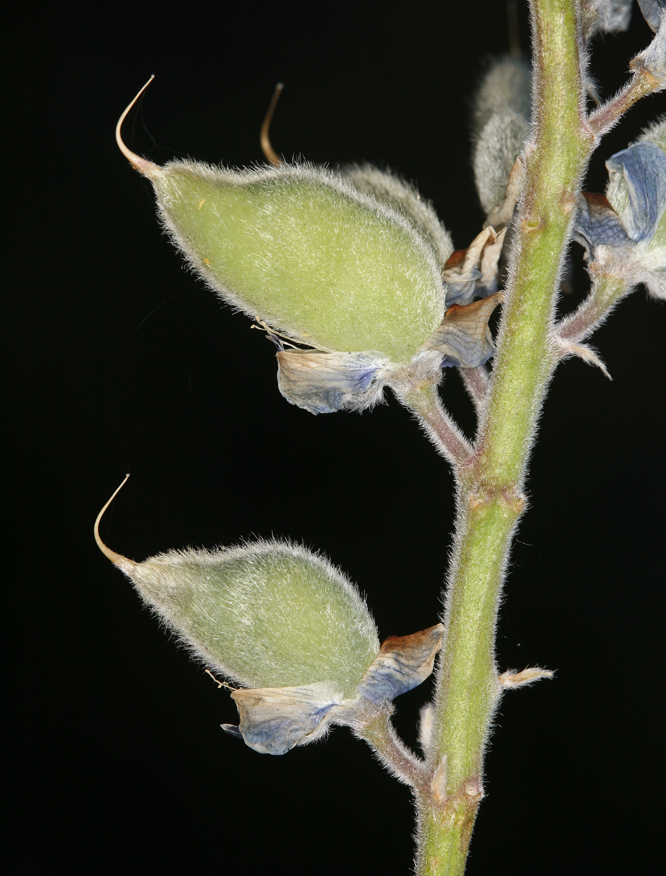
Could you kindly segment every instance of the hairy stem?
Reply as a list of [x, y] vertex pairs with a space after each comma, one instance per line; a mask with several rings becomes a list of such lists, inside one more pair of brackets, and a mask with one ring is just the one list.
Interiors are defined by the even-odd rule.
[[390, 720], [393, 709], [385, 705], [378, 707], [367, 701], [364, 714], [359, 715], [350, 727], [353, 733], [369, 745], [377, 757], [394, 777], [413, 788], [423, 788], [426, 777], [426, 764], [410, 750], [398, 736]]
[[438, 451], [455, 467], [466, 462], [472, 457], [473, 449], [442, 404], [436, 386], [429, 379], [418, 383], [405, 385], [394, 383], [393, 388], [396, 395], [418, 421]]
[[532, 136], [525, 149], [525, 185], [517, 218], [508, 285], [490, 393], [484, 407], [474, 457], [458, 467], [459, 488], [455, 548], [448, 583], [444, 621], [447, 630], [438, 670], [433, 741], [428, 757], [431, 779], [427, 790], [417, 794], [419, 814], [419, 845], [416, 870], [420, 876], [462, 873], [478, 804], [483, 796], [483, 758], [491, 724], [502, 690], [495, 662], [495, 630], [497, 611], [513, 533], [526, 503], [522, 490], [538, 418], [554, 364], [550, 339], [561, 267], [570, 237], [576, 202], [595, 139], [585, 124], [575, 0], [531, 0], [535, 86]]
[[490, 381], [489, 377], [489, 373], [485, 365], [481, 365], [474, 368], [460, 368], [458, 369], [468, 394], [473, 402], [477, 413], [481, 412], [485, 405], [488, 397]]
[[593, 281], [592, 288], [588, 296], [575, 311], [558, 324], [557, 331], [560, 337], [566, 341], [580, 342], [589, 336], [606, 318], [614, 307], [629, 291], [626, 282], [622, 279], [605, 273], [596, 262], [589, 266]]

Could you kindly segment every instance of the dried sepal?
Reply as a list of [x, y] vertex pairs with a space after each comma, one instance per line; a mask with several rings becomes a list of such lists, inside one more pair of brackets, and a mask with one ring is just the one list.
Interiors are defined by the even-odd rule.
[[453, 253], [446, 262], [442, 276], [447, 284], [446, 304], [467, 305], [477, 298], [487, 297], [495, 293], [498, 287], [498, 266], [506, 234], [506, 228], [497, 233], [492, 226], [486, 226], [477, 236], [466, 250], [459, 250]]
[[379, 654], [367, 671], [357, 689], [359, 693], [378, 705], [384, 700], [392, 700], [422, 683], [432, 673], [435, 657], [441, 648], [444, 627], [441, 623], [420, 632], [402, 637], [390, 636], [383, 642]]
[[507, 671], [499, 675], [499, 683], [505, 689], [514, 689], [532, 684], [540, 680], [547, 679], [552, 679], [554, 676], [554, 671], [542, 669], [538, 667], [534, 667], [519, 671]]
[[442, 356], [441, 367], [457, 366], [467, 368], [477, 367], [488, 361], [494, 353], [495, 349], [493, 338], [488, 325], [488, 321], [494, 310], [504, 299], [503, 293], [496, 293], [487, 298], [462, 306], [454, 304], [448, 309], [444, 320], [441, 325], [424, 346], [423, 350], [435, 351]]
[[599, 356], [596, 350], [589, 345], [572, 341], [555, 334], [553, 337], [553, 342], [558, 351], [559, 358], [563, 360], [571, 356], [579, 358], [587, 363], [600, 369], [609, 380], [613, 380], [605, 364]]

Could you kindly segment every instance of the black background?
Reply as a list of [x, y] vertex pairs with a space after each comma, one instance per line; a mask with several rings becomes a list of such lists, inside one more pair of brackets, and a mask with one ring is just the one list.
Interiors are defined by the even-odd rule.
[[[469, 96], [489, 56], [508, 49], [504, 3], [291, 4], [194, 3], [187, 6], [119, 2], [88, 9], [53, 5], [47, 13], [15, 8], [4, 53], [11, 69], [4, 177], [6, 228], [5, 432], [11, 444], [5, 455], [5, 638], [12, 811], [11, 873], [53, 872], [411, 872], [411, 795], [383, 772], [365, 747], [340, 728], [325, 742], [275, 758], [258, 755], [218, 729], [236, 716], [233, 704], [142, 609], [129, 583], [99, 554], [91, 535], [95, 515], [127, 470], [133, 476], [103, 523], [107, 544], [137, 560], [169, 548], [237, 543], [244, 536], [286, 535], [327, 552], [364, 590], [382, 636], [411, 633], [436, 622], [452, 524], [452, 479], [446, 467], [393, 398], [371, 413], [312, 416], [287, 404], [277, 392], [272, 346], [185, 271], [155, 222], [151, 190], [116, 150], [112, 130], [122, 109], [152, 71], [158, 76], [124, 130], [129, 145], [158, 163], [182, 155], [237, 166], [262, 160], [257, 133], [276, 80], [286, 85], [271, 133], [276, 151], [326, 164], [365, 160], [396, 168], [431, 198], [459, 249], [468, 245], [483, 221], [473, 190], [468, 141]], [[519, 531], [498, 629], [498, 658], [502, 668], [542, 665], [558, 670], [556, 680], [505, 696], [487, 761], [487, 792], [476, 826], [468, 873], [647, 872], [661, 824], [663, 709], [664, 333], [666, 310], [639, 288], [594, 338], [614, 380], [576, 360], [560, 367], [547, 401], [528, 483], [532, 506]], [[651, 36], [637, 13], [629, 34], [596, 42], [593, 61], [603, 95], [621, 86], [629, 59]], [[634, 111], [600, 148], [587, 188], [604, 188], [603, 160], [626, 144], [664, 104], [658, 96]], [[446, 402], [470, 434], [474, 419], [456, 373], [442, 387]], [[398, 727], [410, 744], [425, 689], [399, 700]], [[521, 9], [521, 41], [529, 43], [527, 20]]]

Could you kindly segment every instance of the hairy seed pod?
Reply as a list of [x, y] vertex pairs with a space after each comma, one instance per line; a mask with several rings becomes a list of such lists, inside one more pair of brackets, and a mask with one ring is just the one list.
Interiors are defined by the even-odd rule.
[[231, 694], [239, 710], [240, 726], [222, 724], [223, 729], [260, 753], [279, 755], [321, 737], [332, 724], [352, 725], [369, 704], [390, 711], [391, 700], [419, 685], [431, 672], [445, 630], [441, 624], [408, 636], [388, 638], [380, 648], [375, 625], [362, 597], [348, 579], [321, 556], [289, 543], [263, 541], [218, 551], [187, 550], [167, 552], [137, 563], [109, 549], [100, 538], [99, 525], [104, 512], [125, 483], [127, 476], [99, 513], [93, 530], [100, 551], [129, 577], [142, 599], [196, 656], [213, 669], [248, 688]]
[[430, 234], [422, 234], [414, 219], [359, 188], [339, 174], [307, 164], [284, 165], [246, 170], [219, 168], [192, 161], [172, 161], [160, 167], [133, 154], [123, 143], [119, 132], [124, 115], [118, 125], [118, 142], [125, 156], [153, 183], [161, 223], [188, 262], [227, 303], [296, 340], [327, 351], [348, 352], [377, 350], [394, 362], [405, 365], [445, 317], [445, 292]]
[[[121, 116], [116, 131], [118, 146], [134, 167], [153, 183], [162, 224], [191, 267], [228, 303], [262, 323], [278, 349], [278, 386], [285, 399], [313, 414], [367, 409], [383, 399], [384, 387], [423, 377], [423, 355], [428, 356], [428, 380], [439, 382], [442, 367], [478, 367], [495, 351], [486, 323], [492, 308], [477, 309], [446, 324], [448, 304], [467, 306], [475, 299], [491, 296], [497, 286], [497, 260], [494, 248], [472, 244], [464, 260], [465, 272], [449, 262], [454, 255], [451, 239], [428, 202], [422, 200], [415, 188], [391, 174], [369, 166], [351, 166], [336, 172], [306, 164], [281, 164], [265, 135], [263, 147], [273, 166], [244, 170], [219, 168], [191, 161], [174, 161], [160, 167], [130, 151], [122, 141], [121, 126], [134, 101]], [[286, 340], [295, 341], [309, 349], [295, 348]]]
[[142, 562], [134, 562], [106, 548], [99, 537], [99, 518], [94, 532], [101, 551], [130, 578], [140, 596], [172, 631], [209, 667], [242, 684], [254, 688], [294, 686], [329, 680], [337, 682], [350, 697], [379, 651], [379, 640], [374, 622], [356, 587], [326, 559], [297, 545], [276, 541], [260, 541], [238, 547], [211, 551], [190, 549], [161, 553]]
[[475, 97], [473, 124], [473, 138], [474, 144], [472, 161], [476, 187], [482, 207], [487, 215], [504, 200], [510, 173], [516, 159], [521, 152], [530, 130], [531, 76], [529, 67], [522, 61], [506, 57], [494, 61], [483, 79]]

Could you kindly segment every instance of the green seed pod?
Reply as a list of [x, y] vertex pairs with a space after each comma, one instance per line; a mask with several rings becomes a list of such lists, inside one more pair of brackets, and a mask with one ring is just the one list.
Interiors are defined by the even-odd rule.
[[391, 173], [382, 171], [375, 167], [367, 164], [346, 166], [341, 169], [343, 177], [351, 182], [358, 190], [370, 195], [387, 204], [412, 221], [417, 231], [428, 239], [435, 253], [439, 266], [443, 269], [454, 249], [450, 234], [441, 223], [431, 203], [423, 198], [415, 187]]
[[[475, 298], [490, 296], [496, 288], [497, 261], [479, 251], [463, 276], [457, 268], [451, 270], [452, 242], [433, 210], [410, 184], [370, 166], [351, 166], [338, 173], [304, 164], [280, 164], [265, 137], [264, 152], [277, 166], [238, 171], [179, 160], [160, 167], [132, 153], [121, 140], [121, 126], [134, 101], [117, 122], [116, 138], [122, 152], [153, 185], [163, 226], [191, 266], [228, 303], [262, 323], [278, 348], [278, 386], [288, 401], [314, 414], [369, 408], [382, 399], [384, 388], [414, 379], [439, 382], [442, 367], [477, 367], [495, 351], [487, 327], [488, 308], [474, 311], [476, 321], [455, 319], [470, 342], [443, 343], [452, 326], [445, 326], [447, 303], [465, 306]], [[307, 345], [308, 349], [286, 349], [279, 336]], [[424, 371], [424, 353], [429, 363]]]
[[127, 480], [128, 475], [99, 513], [93, 528], [100, 551], [129, 577], [142, 598], [191, 651], [207, 665], [250, 689], [232, 693], [240, 714], [240, 726], [224, 724], [222, 728], [258, 752], [279, 755], [321, 737], [332, 724], [353, 725], [370, 700], [379, 709], [389, 708], [391, 700], [417, 686], [431, 673], [445, 628], [440, 624], [410, 636], [388, 638], [380, 648], [375, 625], [361, 596], [353, 585], [325, 559], [296, 545], [273, 541], [214, 551], [191, 550], [171, 551], [137, 563], [109, 549], [100, 538], [99, 525], [104, 512]]
[[141, 597], [163, 621], [206, 665], [242, 685], [260, 689], [302, 685], [329, 680], [337, 682], [347, 696], [351, 696], [379, 651], [379, 641], [372, 617], [354, 585], [327, 560], [299, 546], [277, 541], [260, 541], [240, 547], [210, 551], [190, 549], [163, 553], [138, 563], [113, 552], [103, 544], [99, 535], [99, 516], [95, 529], [96, 542], [107, 557], [129, 577]]
[[[121, 142], [120, 129], [125, 113], [118, 124], [118, 143], [125, 156], [153, 183], [162, 224], [192, 267], [229, 304], [295, 339], [326, 351], [349, 352], [377, 350], [397, 364], [407, 364], [445, 316], [445, 292], [431, 233], [420, 233], [416, 220], [371, 194], [363, 192], [338, 173], [304, 164], [284, 165], [240, 171], [213, 167], [192, 161], [174, 161], [160, 167], [135, 155]], [[439, 232], [441, 247], [448, 245]]]

